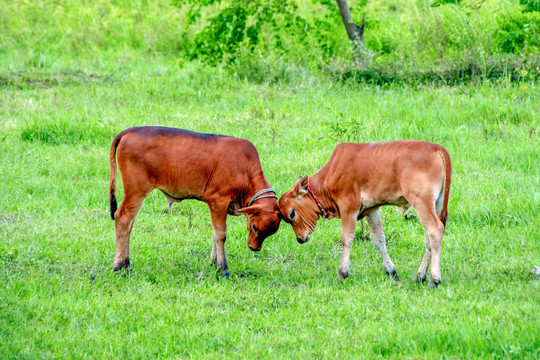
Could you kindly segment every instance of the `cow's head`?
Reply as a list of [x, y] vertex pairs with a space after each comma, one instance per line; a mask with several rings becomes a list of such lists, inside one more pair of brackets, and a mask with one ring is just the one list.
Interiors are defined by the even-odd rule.
[[261, 199], [255, 204], [248, 207], [242, 208], [235, 212], [246, 215], [247, 225], [249, 233], [247, 241], [247, 246], [253, 251], [260, 251], [264, 241], [267, 237], [276, 233], [279, 228], [281, 217], [275, 198], [264, 198], [266, 199]]
[[299, 178], [288, 192], [284, 193], [279, 200], [279, 208], [283, 219], [292, 226], [298, 242], [302, 244], [310, 240], [311, 234], [314, 230], [319, 217], [318, 208], [312, 197], [308, 193], [308, 176], [304, 176]]

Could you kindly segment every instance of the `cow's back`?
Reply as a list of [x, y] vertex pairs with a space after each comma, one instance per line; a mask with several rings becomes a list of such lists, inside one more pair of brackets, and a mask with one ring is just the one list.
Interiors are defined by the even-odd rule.
[[[232, 186], [238, 173], [245, 173], [247, 168], [254, 159], [258, 160], [258, 155], [254, 147], [249, 141], [227, 136], [199, 133], [178, 129], [159, 127], [138, 127], [125, 130], [119, 134], [121, 138], [117, 150], [117, 161], [121, 173], [128, 172], [132, 175], [130, 181], [149, 181], [153, 187], [161, 189], [171, 196], [182, 199], [188, 198], [203, 199], [206, 188], [215, 180], [224, 179], [222, 187]], [[139, 174], [135, 179], [132, 174]]]
[[355, 193], [362, 192], [362, 189], [369, 189], [375, 199], [379, 197], [398, 197], [401, 192], [400, 186], [402, 177], [408, 176], [412, 173], [427, 173], [440, 170], [437, 168], [443, 166], [437, 151], [446, 151], [442, 146], [425, 141], [407, 140], [398, 140], [396, 141], [358, 144], [354, 143], [342, 143], [337, 146], [330, 160], [321, 171], [324, 175], [326, 185], [332, 192]]

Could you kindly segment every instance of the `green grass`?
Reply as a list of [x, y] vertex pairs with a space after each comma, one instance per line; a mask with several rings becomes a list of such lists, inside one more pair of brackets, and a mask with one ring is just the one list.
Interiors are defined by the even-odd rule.
[[[540, 280], [531, 273], [534, 265], [540, 266], [540, 172], [539, 168], [540, 88], [534, 83], [422, 88], [360, 86], [356, 84], [339, 84], [299, 71], [287, 83], [255, 84], [191, 64], [179, 69], [174, 58], [154, 56], [134, 59], [119, 67], [112, 59], [84, 70], [60, 60], [49, 69], [5, 71], [0, 87], [0, 358], [260, 358], [538, 358], [540, 354]], [[326, 163], [338, 140], [379, 141], [407, 138], [435, 141], [449, 149], [454, 165], [447, 236], [443, 240], [442, 283], [435, 291], [413, 281], [423, 255], [424, 231], [418, 221], [404, 221], [391, 207], [381, 211], [390, 254], [402, 279], [396, 283], [385, 276], [378, 252], [358, 227], [351, 257], [351, 277], [340, 283], [335, 281], [340, 255], [340, 220], [320, 221], [311, 242], [299, 246], [289, 225], [283, 223], [277, 234], [266, 241], [260, 254], [251, 252], [246, 245], [247, 232], [244, 217], [229, 217], [226, 248], [231, 274], [229, 279], [220, 278], [208, 263], [211, 240], [210, 215], [204, 202], [184, 201], [168, 213], [166, 199], [156, 191], [147, 198], [136, 220], [131, 241], [132, 270], [113, 273], [114, 225], [108, 215], [109, 148], [115, 133], [135, 125], [161, 125], [236, 136], [252, 140], [259, 152], [266, 175], [278, 194], [285, 192], [301, 174], [312, 175]]]

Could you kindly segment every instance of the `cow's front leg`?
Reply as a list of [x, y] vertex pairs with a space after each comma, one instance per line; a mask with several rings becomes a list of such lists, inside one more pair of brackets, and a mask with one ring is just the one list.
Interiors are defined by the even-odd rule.
[[209, 204], [211, 214], [213, 233], [213, 243], [212, 252], [210, 258], [211, 263], [215, 263], [220, 270], [221, 274], [228, 277], [229, 276], [229, 272], [226, 259], [224, 246], [226, 239], [226, 229], [227, 207], [219, 206], [215, 203]]
[[356, 228], [356, 223], [357, 213], [352, 214], [348, 214], [345, 216], [342, 215], [342, 255], [340, 264], [338, 272], [337, 280], [345, 279], [349, 276], [350, 256], [351, 247], [353, 239], [355, 234]]
[[389, 256], [387, 252], [385, 239], [380, 218], [379, 209], [378, 209], [367, 215], [368, 222], [370, 229], [371, 239], [380, 252], [382, 258], [384, 269], [387, 274], [392, 276], [395, 280], [399, 280], [396, 268]]

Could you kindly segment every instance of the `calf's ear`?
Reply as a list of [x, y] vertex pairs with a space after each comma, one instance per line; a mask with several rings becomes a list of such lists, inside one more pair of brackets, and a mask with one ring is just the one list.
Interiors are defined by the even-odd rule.
[[297, 197], [301, 197], [307, 193], [308, 191], [308, 176], [306, 175], [307, 176], [300, 177], [295, 184], [294, 190]]
[[236, 215], [249, 214], [257, 214], [261, 213], [263, 209], [262, 208], [260, 205], [251, 205], [251, 206], [239, 209], [235, 211]]

